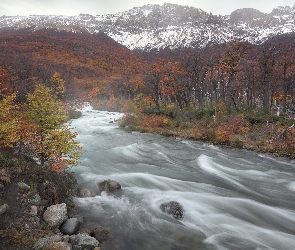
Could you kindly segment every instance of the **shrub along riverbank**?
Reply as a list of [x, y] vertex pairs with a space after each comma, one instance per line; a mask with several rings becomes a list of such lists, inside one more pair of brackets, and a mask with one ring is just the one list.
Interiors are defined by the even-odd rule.
[[162, 106], [158, 109], [150, 106], [140, 107], [136, 106], [136, 103], [130, 102], [125, 105], [124, 111], [125, 115], [119, 122], [120, 126], [132, 131], [134, 130], [149, 133], [156, 133], [164, 135], [204, 141], [215, 144], [230, 146], [230, 147], [250, 150], [263, 153], [270, 153], [274, 155], [295, 159], [295, 137], [294, 118], [287, 117], [283, 115], [278, 116], [264, 110], [255, 110], [250, 107], [240, 107], [239, 110], [233, 110], [225, 104], [207, 106], [202, 110], [197, 110], [193, 108], [189, 108], [180, 110], [173, 105]]

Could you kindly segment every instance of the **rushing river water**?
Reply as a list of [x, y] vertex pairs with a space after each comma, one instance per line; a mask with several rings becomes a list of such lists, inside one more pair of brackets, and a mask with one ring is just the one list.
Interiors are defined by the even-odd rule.
[[[168, 138], [156, 135], [144, 134], [136, 132], [130, 133], [120, 129], [114, 122], [110, 124], [122, 114], [90, 110], [83, 112], [83, 117], [73, 121], [72, 125], [79, 134], [78, 139], [84, 147], [85, 152], [81, 159], [81, 163], [73, 169], [78, 179], [79, 186], [93, 190], [98, 195], [90, 198], [76, 198], [75, 202], [83, 212], [85, 228], [91, 224], [98, 224], [111, 231], [111, 237], [105, 244], [105, 250], [166, 250], [239, 249], [260, 250], [264, 249], [291, 250], [295, 249], [295, 162], [278, 159], [246, 151], [226, 149], [183, 139]], [[161, 202], [176, 201], [184, 207], [184, 219], [179, 221], [160, 210]], [[114, 196], [100, 193], [96, 183], [106, 179], [118, 180], [122, 187], [120, 195]]]

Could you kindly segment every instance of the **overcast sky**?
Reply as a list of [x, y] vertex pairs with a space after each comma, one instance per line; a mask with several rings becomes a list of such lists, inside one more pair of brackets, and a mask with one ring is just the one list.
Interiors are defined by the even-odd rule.
[[110, 14], [124, 11], [147, 4], [162, 4], [166, 2], [182, 5], [186, 5], [199, 8], [207, 12], [211, 12], [214, 14], [226, 15], [239, 8], [254, 8], [266, 13], [270, 13], [272, 9], [281, 6], [295, 6], [295, 0], [219, 0], [168, 0], [164, 1], [154, 0], [138, 0], [134, 1], [128, 0], [0, 0], [0, 15], [32, 15], [34, 14], [39, 15], [48, 14], [77, 15], [81, 13], [88, 14], [97, 15]]

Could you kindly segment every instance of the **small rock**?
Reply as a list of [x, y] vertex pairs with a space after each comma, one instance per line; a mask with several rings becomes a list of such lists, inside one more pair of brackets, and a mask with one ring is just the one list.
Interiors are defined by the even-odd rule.
[[61, 241], [68, 243], [70, 238], [70, 236], [68, 235], [63, 235], [63, 240]]
[[64, 234], [71, 235], [77, 232], [79, 228], [79, 224], [80, 224], [78, 219], [76, 218], [72, 218], [68, 219], [60, 228], [60, 231]]
[[99, 246], [99, 242], [94, 238], [87, 234], [83, 233], [84, 234], [77, 234], [77, 235], [79, 238], [79, 243], [77, 245], [82, 247], [82, 249], [88, 249], [92, 250], [94, 247], [98, 247]]
[[30, 201], [31, 204], [37, 206], [39, 206], [41, 203], [41, 196], [40, 198], [39, 194], [36, 194]]
[[76, 235], [72, 235], [69, 237], [69, 241], [74, 247], [74, 245], [78, 245], [79, 241], [79, 237]]
[[6, 213], [8, 211], [9, 207], [6, 203], [1, 206], [0, 207], [0, 215]]
[[30, 186], [23, 182], [20, 182], [16, 185], [18, 185], [18, 188], [20, 192], [26, 192], [30, 190]]
[[99, 181], [98, 186], [101, 191], [109, 192], [113, 192], [121, 189], [121, 186], [117, 181], [113, 180], [105, 180], [100, 182]]
[[164, 212], [169, 214], [173, 216], [174, 218], [179, 220], [183, 218], [184, 209], [183, 208], [181, 204], [175, 201], [171, 201], [169, 202], [163, 203], [160, 205], [160, 209]]
[[85, 188], [82, 188], [78, 190], [78, 197], [83, 198], [90, 197], [94, 197], [95, 195], [95, 193], [90, 190]]
[[68, 219], [67, 214], [67, 208], [65, 203], [60, 204], [54, 205], [53, 205], [47, 208], [43, 215], [43, 218], [46, 223], [52, 228], [57, 228]]
[[38, 214], [38, 210], [37, 206], [33, 205], [32, 207], [31, 205], [30, 215], [35, 216]]

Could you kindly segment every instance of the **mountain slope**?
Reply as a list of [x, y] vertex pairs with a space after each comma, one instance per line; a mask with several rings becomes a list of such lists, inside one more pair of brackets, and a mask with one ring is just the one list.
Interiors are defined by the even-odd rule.
[[[145, 66], [145, 62], [131, 51], [118, 43], [103, 33], [90, 34], [85, 32], [83, 33], [76, 33], [63, 31], [59, 31], [52, 29], [42, 29], [35, 31], [28, 29], [10, 30], [12, 29], [0, 29], [0, 70], [2, 68], [9, 72], [13, 91], [17, 91], [22, 94], [21, 98], [25, 98], [26, 93], [32, 90], [34, 85], [41, 82], [49, 85], [51, 78], [55, 72], [60, 73], [61, 77], [66, 80], [67, 84], [72, 85], [80, 79], [84, 79], [83, 82], [85, 88], [91, 88], [90, 83], [96, 83], [101, 80], [114, 76], [121, 77], [125, 75], [139, 74]], [[68, 86], [67, 89], [72, 92], [72, 87]]]
[[32, 27], [36, 30], [42, 28], [53, 28], [76, 32], [86, 31], [92, 33], [104, 32], [118, 42], [132, 50], [135, 49], [149, 51], [153, 49], [173, 48], [202, 48], [213, 43], [218, 44], [227, 42], [235, 38], [254, 43], [260, 43], [274, 36], [295, 31], [294, 19], [295, 15], [295, 5], [292, 7], [278, 7], [268, 14], [250, 8], [240, 9], [233, 12], [228, 16], [217, 16], [205, 12], [200, 9], [192, 7], [165, 3], [162, 5], [148, 5], [134, 8], [128, 11], [115, 14], [96, 16], [84, 14], [69, 17], [63, 16], [56, 16], [0, 17], [0, 27], [6, 27], [19, 28]]

